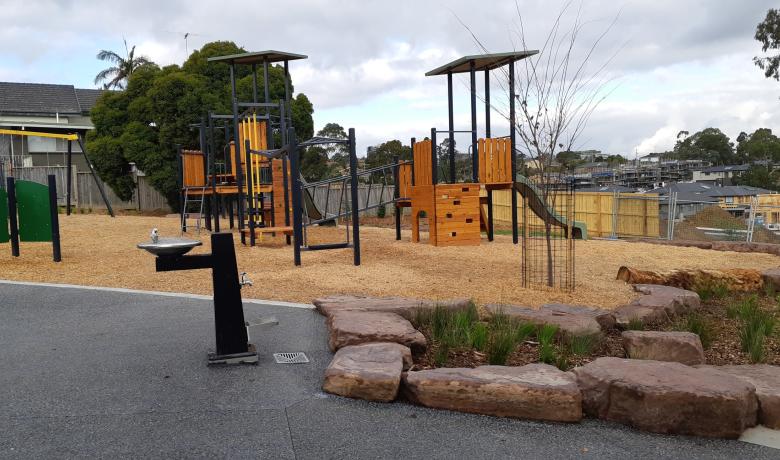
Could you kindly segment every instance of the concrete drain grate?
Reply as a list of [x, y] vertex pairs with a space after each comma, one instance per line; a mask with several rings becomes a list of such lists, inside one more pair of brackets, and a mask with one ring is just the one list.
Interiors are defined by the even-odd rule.
[[274, 353], [273, 355], [276, 363], [281, 364], [294, 364], [309, 363], [309, 360], [306, 355], [302, 352], [287, 352], [283, 353]]

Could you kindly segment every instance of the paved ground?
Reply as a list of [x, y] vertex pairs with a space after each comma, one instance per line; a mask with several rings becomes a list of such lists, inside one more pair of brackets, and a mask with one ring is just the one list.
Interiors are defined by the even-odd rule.
[[[322, 372], [330, 359], [323, 319], [313, 311], [277, 306], [245, 305], [248, 319], [274, 314], [281, 324], [252, 331], [252, 339], [262, 353], [259, 366], [210, 368], [205, 365], [206, 354], [213, 345], [212, 307], [210, 301], [136, 294], [0, 284], [0, 458], [59, 457], [198, 457], [326, 458], [687, 458], [723, 458], [778, 459], [779, 451], [742, 442], [653, 435], [593, 420], [574, 425], [538, 423], [431, 410], [404, 404], [373, 404], [324, 395], [320, 390]], [[271, 353], [280, 351], [305, 351], [312, 362], [306, 365], [275, 365]]]

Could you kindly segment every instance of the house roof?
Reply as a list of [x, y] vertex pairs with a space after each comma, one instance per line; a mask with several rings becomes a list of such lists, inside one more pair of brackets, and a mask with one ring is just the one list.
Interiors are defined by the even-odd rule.
[[241, 53], [237, 54], [211, 57], [206, 60], [209, 62], [226, 62], [232, 64], [256, 64], [266, 62], [270, 63], [296, 60], [309, 58], [308, 56], [299, 54], [292, 53], [273, 50], [266, 50], [267, 51]]
[[86, 89], [77, 89], [70, 85], [30, 83], [0, 82], [0, 114], [39, 115], [78, 115], [89, 111], [94, 105], [96, 100], [104, 90]]
[[721, 172], [743, 172], [748, 170], [751, 165], [746, 164], [742, 165], [732, 165], [714, 166], [702, 169], [701, 171], [705, 173], [710, 172], [708, 173]]
[[583, 188], [579, 188], [575, 191], [580, 192], [612, 192], [627, 193], [636, 192], [637, 189], [623, 186], [619, 185], [607, 185], [603, 186], [596, 186]]
[[470, 71], [470, 63], [473, 62], [475, 71], [488, 70], [492, 70], [539, 53], [537, 50], [524, 50], [511, 52], [464, 56], [430, 71], [424, 75], [428, 76], [445, 75], [449, 73], [461, 73]]
[[720, 197], [753, 196], [760, 194], [768, 194], [772, 192], [763, 188], [748, 186], [716, 186], [699, 183], [674, 183], [667, 186], [648, 191], [648, 193], [655, 193], [663, 196], [667, 195], [671, 192], [676, 192], [678, 201], [700, 201], [715, 202]]

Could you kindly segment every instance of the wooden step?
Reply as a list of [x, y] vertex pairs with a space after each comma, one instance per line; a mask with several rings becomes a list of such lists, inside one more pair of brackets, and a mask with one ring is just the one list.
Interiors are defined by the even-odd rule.
[[[291, 226], [275, 226], [273, 227], [257, 227], [254, 229], [256, 235], [261, 234], [273, 233], [292, 234], [293, 230]], [[249, 235], [251, 229], [247, 228], [242, 229], [242, 234]]]

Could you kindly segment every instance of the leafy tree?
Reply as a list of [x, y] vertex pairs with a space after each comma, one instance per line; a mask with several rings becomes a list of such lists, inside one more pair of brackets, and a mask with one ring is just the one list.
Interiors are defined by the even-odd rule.
[[[401, 144], [403, 143], [399, 140], [392, 140], [383, 143], [375, 147], [367, 154], [366, 161], [366, 168], [370, 169], [376, 167], [392, 164], [396, 156], [403, 161], [412, 159], [412, 150], [410, 146]], [[380, 177], [379, 173], [376, 177]], [[389, 174], [388, 179], [391, 177]]]
[[778, 174], [780, 171], [774, 171], [768, 167], [763, 165], [752, 165], [748, 170], [738, 177], [734, 179], [735, 184], [739, 185], [743, 185], [763, 188], [771, 190], [778, 190]]
[[124, 58], [114, 51], [106, 50], [102, 50], [96, 55], [97, 59], [111, 63], [113, 65], [99, 72], [94, 79], [95, 84], [108, 80], [104, 85], [104, 89], [123, 89], [128, 79], [134, 71], [140, 67], [153, 63], [146, 56], [135, 56], [135, 45], [128, 49], [126, 39], [124, 41], [126, 55]]
[[[348, 169], [349, 165], [349, 157], [348, 146], [345, 144], [328, 144], [325, 148], [331, 164], [335, 170], [331, 173], [338, 174]], [[337, 123], [327, 123], [321, 130], [317, 132], [317, 136], [335, 139], [347, 139], [348, 135], [342, 126]]]
[[[762, 44], [762, 50], [765, 54], [768, 50], [776, 50], [780, 48], [780, 11], [776, 9], [769, 9], [765, 18], [757, 27], [754, 38]], [[760, 57], [754, 57], [753, 61], [760, 69], [764, 70], [765, 77], [780, 80], [780, 53], [768, 56]]]
[[738, 159], [734, 152], [733, 144], [730, 140], [728, 136], [716, 128], [707, 128], [688, 137], [688, 131], [681, 131], [673, 151], [672, 155], [675, 159], [682, 160], [697, 159], [723, 165], [737, 163]]
[[751, 134], [741, 133], [737, 139], [737, 156], [744, 161], [752, 161], [767, 160], [775, 162], [780, 162], [780, 139], [772, 133], [772, 130], [767, 128], [759, 128]]
[[[173, 65], [162, 68], [150, 63], [135, 69], [127, 80], [127, 90], [107, 92], [98, 100], [90, 115], [96, 128], [87, 135], [87, 147], [94, 158], [96, 168], [101, 176], [122, 199], [130, 199], [134, 185], [129, 173], [129, 163], [133, 162], [145, 173], [153, 186], [165, 196], [174, 209], [178, 204], [178, 169], [175, 145], [198, 149], [198, 132], [189, 126], [198, 122], [207, 111], [226, 114], [232, 113], [229, 67], [223, 64], [207, 63], [208, 57], [226, 54], [237, 54], [245, 51], [231, 42], [213, 42], [192, 53], [183, 66]], [[291, 115], [299, 141], [309, 139], [313, 133], [312, 105], [304, 94], [297, 94], [291, 101]], [[237, 89], [240, 100], [252, 100], [252, 75], [250, 66], [238, 66], [237, 71]], [[284, 98], [284, 71], [279, 65], [269, 68], [269, 91], [272, 101]], [[263, 96], [262, 81], [262, 68], [258, 70], [259, 97]]]
[[585, 162], [582, 161], [577, 153], [569, 151], [562, 151], [556, 154], [556, 162], [558, 163], [566, 170], [572, 169]]

